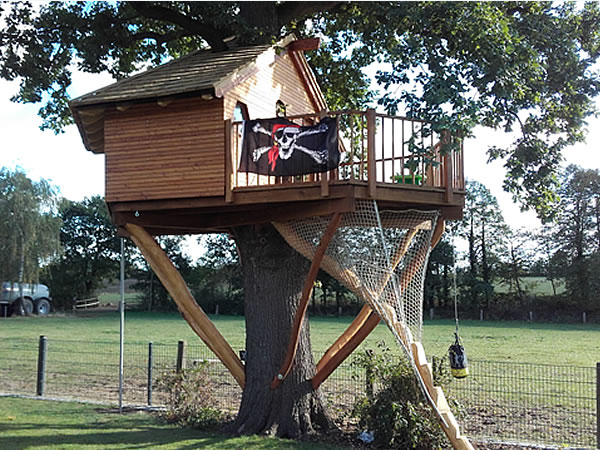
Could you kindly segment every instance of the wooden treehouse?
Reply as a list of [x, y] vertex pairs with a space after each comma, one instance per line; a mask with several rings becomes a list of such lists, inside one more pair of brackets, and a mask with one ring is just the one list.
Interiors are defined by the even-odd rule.
[[[342, 214], [352, 212], [358, 200], [376, 200], [383, 210], [440, 210], [442, 221], [461, 218], [465, 195], [464, 184], [462, 140], [421, 120], [381, 114], [372, 109], [364, 111], [329, 111], [316, 79], [304, 56], [304, 52], [318, 47], [317, 39], [300, 40], [290, 37], [277, 44], [233, 49], [222, 52], [199, 51], [74, 99], [70, 105], [85, 146], [91, 152], [105, 155], [106, 199], [112, 219], [122, 235], [131, 237], [146, 257], [192, 327], [225, 364], [240, 384], [244, 386], [244, 370], [241, 361], [195, 302], [177, 271], [157, 245], [152, 235], [226, 232], [237, 226], [329, 215], [336, 224]], [[243, 170], [243, 126], [253, 120], [283, 117], [299, 126], [315, 126], [326, 119], [335, 125], [335, 146], [340, 158], [335, 168], [309, 173], [282, 175]], [[351, 326], [327, 353], [327, 360], [319, 362], [315, 388], [337, 367], [380, 321], [367, 305]], [[279, 378], [273, 381], [274, 389], [290, 370], [306, 304], [323, 252], [318, 250], [313, 260], [292, 334], [292, 342]], [[284, 150], [316, 161], [319, 156], [295, 141]], [[421, 351], [415, 349], [415, 360], [427, 366]], [[431, 394], [436, 404], [445, 402], [434, 389]], [[335, 231], [335, 223], [323, 238], [324, 245]], [[442, 230], [435, 229], [434, 240], [439, 239]], [[457, 430], [452, 442], [457, 446], [459, 435]], [[294, 139], [304, 133], [296, 131]]]

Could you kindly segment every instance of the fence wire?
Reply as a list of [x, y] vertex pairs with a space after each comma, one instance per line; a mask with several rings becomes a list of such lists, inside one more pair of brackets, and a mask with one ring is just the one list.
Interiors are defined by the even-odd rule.
[[[597, 403], [598, 375], [596, 367], [581, 367], [473, 360], [469, 362], [471, 375], [467, 379], [451, 381], [445, 388], [450, 397], [461, 405], [460, 426], [468, 436], [477, 439], [524, 442], [542, 445], [569, 446], [597, 448]], [[115, 404], [118, 400], [119, 342], [93, 342], [62, 340], [48, 340], [45, 391], [46, 397], [94, 401]], [[178, 344], [152, 344], [152, 384], [148, 385], [148, 343], [126, 343], [124, 370], [124, 405], [147, 405], [150, 386], [153, 406], [165, 405], [165, 393], [156, 390], [157, 381], [164, 373], [176, 370], [177, 364]], [[36, 339], [17, 339], [4, 340], [0, 350], [0, 393], [36, 395], [38, 344]], [[214, 406], [234, 415], [239, 406], [241, 390], [234, 379], [219, 360], [201, 343], [185, 346], [183, 365], [188, 368], [204, 363], [212, 382]], [[365, 394], [365, 376], [354, 366], [344, 364], [322, 385], [321, 391], [330, 413], [338, 423], [347, 423], [353, 404]]]

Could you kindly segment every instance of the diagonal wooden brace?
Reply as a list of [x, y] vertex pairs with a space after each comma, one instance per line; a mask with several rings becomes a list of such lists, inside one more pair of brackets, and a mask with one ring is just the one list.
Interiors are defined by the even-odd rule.
[[310, 297], [319, 268], [328, 246], [338, 227], [342, 217], [342, 213], [335, 213], [332, 217], [326, 229], [316, 250], [306, 279], [304, 285], [301, 298], [295, 316], [286, 357], [278, 373], [274, 378], [271, 384], [271, 389], [276, 389], [285, 379], [291, 371], [294, 359], [296, 354], [300, 333]]
[[[326, 352], [317, 365], [317, 371], [312, 380], [313, 389], [317, 389], [331, 374], [364, 340], [381, 320], [369, 305], [364, 305], [359, 314], [345, 331]], [[415, 234], [408, 232], [406, 237], [398, 248], [392, 262], [394, 268], [399, 264], [400, 260], [406, 252], [411, 241]], [[445, 228], [445, 224], [444, 220], [440, 218], [437, 223], [432, 236], [431, 248], [434, 248], [440, 240]], [[404, 277], [403, 285], [408, 283], [416, 271], [410, 270], [414, 273], [411, 277]], [[384, 287], [392, 273], [390, 273], [382, 287]]]
[[182, 277], [170, 260], [154, 239], [143, 227], [127, 223], [125, 228], [152, 268], [177, 305], [184, 318], [196, 333], [225, 365], [242, 388], [245, 384], [245, 377], [244, 366], [234, 351], [202, 309], [195, 301]]

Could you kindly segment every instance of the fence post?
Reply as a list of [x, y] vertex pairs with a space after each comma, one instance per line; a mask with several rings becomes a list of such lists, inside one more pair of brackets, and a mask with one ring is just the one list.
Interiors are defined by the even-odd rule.
[[374, 354], [372, 350], [367, 350], [366, 352], [369, 362], [366, 367], [365, 375], [366, 389], [367, 398], [372, 400], [373, 396], [373, 360]]
[[148, 354], [147, 377], [147, 404], [152, 407], [152, 396], [153, 364], [153, 343], [149, 341], [148, 350]]
[[36, 392], [37, 396], [43, 396], [45, 389], [45, 378], [46, 366], [47, 344], [47, 340], [46, 336], [41, 335], [39, 339], [38, 357], [37, 376], [37, 387]]
[[179, 373], [185, 368], [184, 356], [185, 350], [185, 341], [181, 340], [178, 343], [177, 359], [176, 366], [176, 372]]
[[600, 448], [600, 362], [598, 362], [596, 366], [596, 420], [597, 422], [596, 427], [597, 448]]

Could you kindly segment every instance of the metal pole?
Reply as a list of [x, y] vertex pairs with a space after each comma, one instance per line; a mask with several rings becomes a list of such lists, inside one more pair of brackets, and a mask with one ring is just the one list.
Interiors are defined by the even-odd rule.
[[148, 350], [148, 355], [147, 378], [147, 404], [152, 407], [152, 395], [153, 363], [153, 343], [149, 341]]
[[596, 417], [597, 425], [596, 432], [597, 444], [597, 448], [600, 449], [600, 362], [598, 362], [596, 366]]
[[124, 344], [124, 312], [125, 290], [125, 263], [124, 240], [122, 237], [120, 240], [121, 255], [120, 268], [120, 302], [119, 306], [120, 314], [120, 342], [119, 365], [119, 410], [122, 414], [123, 408], [123, 378]]
[[39, 339], [38, 361], [37, 374], [37, 387], [36, 392], [37, 396], [44, 396], [45, 384], [46, 360], [47, 350], [47, 340], [46, 336], [41, 335]]

